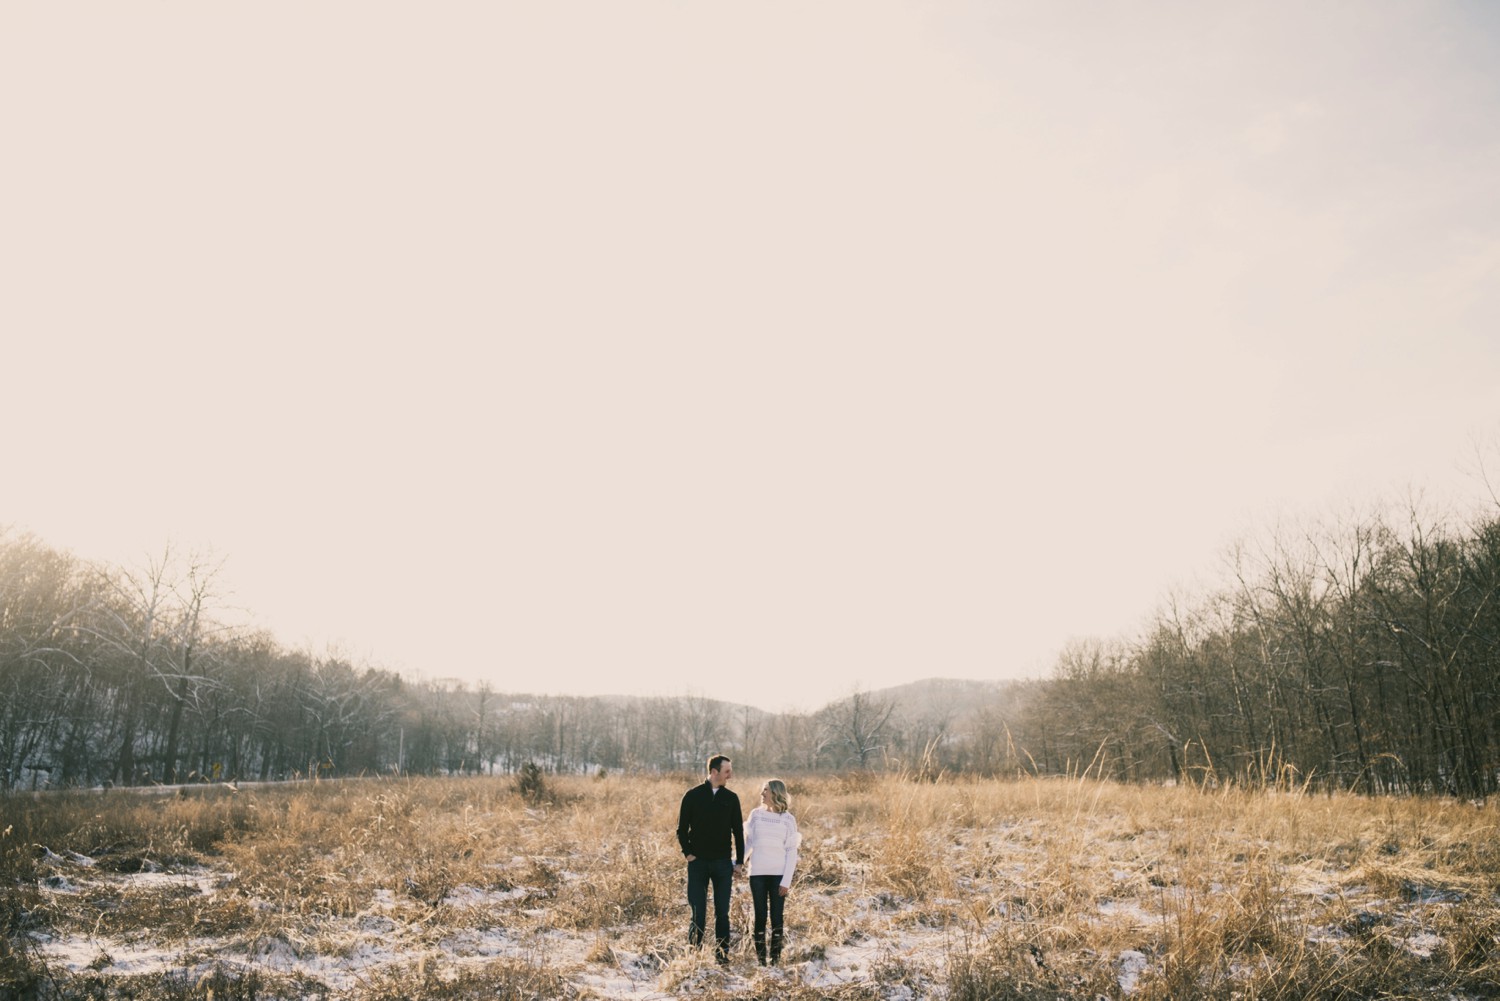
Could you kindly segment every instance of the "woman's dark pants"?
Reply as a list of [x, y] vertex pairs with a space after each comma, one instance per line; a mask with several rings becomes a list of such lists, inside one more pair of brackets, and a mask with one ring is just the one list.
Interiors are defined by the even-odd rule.
[[780, 960], [783, 944], [784, 899], [779, 890], [782, 874], [750, 876], [750, 884], [754, 908], [754, 943], [758, 959], [761, 965], [767, 964], [766, 924], [769, 909], [771, 931], [769, 961], [771, 965], [776, 965]]

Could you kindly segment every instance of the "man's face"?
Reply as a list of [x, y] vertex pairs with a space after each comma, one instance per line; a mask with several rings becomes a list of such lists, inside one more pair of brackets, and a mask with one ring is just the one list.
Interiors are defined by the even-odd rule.
[[712, 785], [719, 787], [727, 784], [732, 777], [732, 762], [727, 761], [722, 763], [718, 770], [710, 769], [710, 780]]

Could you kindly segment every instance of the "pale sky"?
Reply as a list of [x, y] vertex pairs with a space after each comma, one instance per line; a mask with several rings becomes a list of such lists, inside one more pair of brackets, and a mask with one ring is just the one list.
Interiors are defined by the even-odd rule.
[[1045, 673], [1069, 639], [1134, 632], [1170, 590], [1209, 572], [1228, 541], [1273, 514], [1314, 512], [1413, 484], [1464, 496], [1471, 442], [1500, 424], [1500, 7], [1483, 2], [1215, 3], [214, 3], [7, 2], [0, 6], [0, 521], [84, 558], [138, 564], [167, 544], [217, 553], [232, 601], [287, 646], [509, 691], [715, 695], [779, 710], [930, 676], [1004, 679]]

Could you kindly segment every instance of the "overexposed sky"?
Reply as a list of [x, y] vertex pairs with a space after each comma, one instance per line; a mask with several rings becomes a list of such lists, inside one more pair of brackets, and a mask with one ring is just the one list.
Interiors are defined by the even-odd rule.
[[1272, 512], [1305, 512], [1413, 484], [1462, 495], [1471, 441], [1500, 427], [1500, 14], [1485, 2], [1193, 3], [192, 3], [9, 3], [0, 8], [0, 520], [83, 557], [137, 563], [167, 544], [217, 552], [232, 600], [287, 645], [514, 691], [708, 693], [779, 710], [929, 676], [1004, 678], [1044, 673], [1069, 638], [1133, 631], [1169, 589], [1209, 570], [1227, 541]]

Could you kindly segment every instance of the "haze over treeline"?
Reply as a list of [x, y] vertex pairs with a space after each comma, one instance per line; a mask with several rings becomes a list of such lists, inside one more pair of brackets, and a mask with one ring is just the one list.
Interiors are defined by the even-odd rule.
[[521, 695], [542, 680], [497, 670], [492, 684], [416, 679], [337, 656], [292, 649], [265, 632], [223, 625], [220, 567], [170, 550], [141, 570], [88, 562], [17, 529], [0, 532], [0, 787], [15, 788], [368, 774], [510, 771], [532, 761], [552, 770], [695, 769], [712, 750], [737, 755], [755, 771], [839, 768], [900, 769], [934, 777], [946, 772], [1102, 775], [1130, 781], [1251, 782], [1392, 793], [1432, 792], [1477, 797], [1495, 792], [1500, 761], [1500, 507], [1465, 518], [1414, 500], [1404, 507], [1278, 526], [1229, 548], [1217, 584], [1164, 602], [1134, 636], [1068, 642], [1048, 679], [993, 684], [935, 680], [872, 692], [856, 690], [817, 711], [772, 713], [731, 701], [733, 689], [672, 697]]

